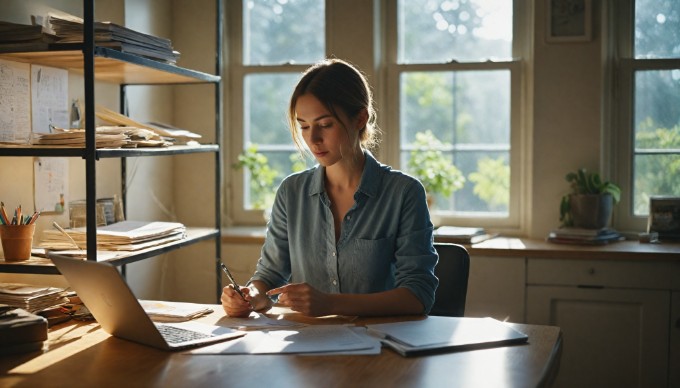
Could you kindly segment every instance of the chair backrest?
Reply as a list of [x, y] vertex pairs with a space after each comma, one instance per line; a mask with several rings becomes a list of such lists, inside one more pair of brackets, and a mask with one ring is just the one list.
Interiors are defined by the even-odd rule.
[[470, 259], [467, 250], [461, 245], [446, 243], [435, 243], [434, 246], [439, 256], [439, 261], [435, 268], [435, 274], [439, 280], [439, 285], [435, 294], [435, 301], [430, 313], [431, 315], [461, 317], [464, 315], [468, 282]]

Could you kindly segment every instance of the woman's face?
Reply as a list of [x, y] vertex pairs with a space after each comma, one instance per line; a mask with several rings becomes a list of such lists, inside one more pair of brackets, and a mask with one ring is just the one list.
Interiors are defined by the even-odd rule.
[[321, 166], [328, 167], [343, 159], [343, 156], [350, 156], [357, 151], [352, 149], [351, 145], [355, 142], [350, 140], [348, 133], [356, 136], [357, 130], [353, 128], [353, 124], [342, 110], [336, 111], [342, 121], [338, 120], [316, 97], [310, 94], [305, 94], [298, 97], [295, 107], [297, 121], [300, 127], [301, 134], [306, 144]]

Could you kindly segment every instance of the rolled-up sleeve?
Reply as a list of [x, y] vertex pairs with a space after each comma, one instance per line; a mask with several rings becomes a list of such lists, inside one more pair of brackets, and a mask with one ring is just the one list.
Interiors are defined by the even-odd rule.
[[396, 240], [395, 261], [395, 286], [409, 289], [421, 302], [424, 307], [424, 313], [428, 314], [434, 303], [434, 297], [438, 282], [433, 270], [438, 260], [438, 256], [433, 244], [433, 226], [430, 220], [424, 189], [419, 182], [415, 181], [409, 185], [403, 198], [399, 224], [399, 234]]

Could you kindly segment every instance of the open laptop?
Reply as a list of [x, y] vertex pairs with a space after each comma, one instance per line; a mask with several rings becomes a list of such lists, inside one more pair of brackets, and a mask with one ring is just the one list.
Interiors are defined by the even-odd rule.
[[108, 263], [90, 261], [51, 254], [50, 258], [104, 330], [114, 336], [164, 350], [179, 350], [221, 341], [242, 336], [244, 332], [228, 328], [197, 323], [192, 321], [179, 323], [165, 324], [153, 322], [141, 305], [116, 268]]

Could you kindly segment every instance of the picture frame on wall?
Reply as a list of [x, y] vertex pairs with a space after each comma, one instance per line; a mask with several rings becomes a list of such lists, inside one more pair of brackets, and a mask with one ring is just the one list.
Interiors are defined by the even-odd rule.
[[650, 209], [648, 219], [648, 225], [647, 229], [648, 233], [658, 232], [658, 239], [662, 241], [667, 240], [680, 240], [680, 197], [664, 196], [652, 196], [650, 199]]
[[577, 42], [586, 42], [591, 40], [592, 36], [592, 11], [591, 0], [547, 0], [547, 6], [546, 41], [550, 43]]

